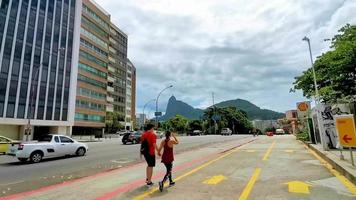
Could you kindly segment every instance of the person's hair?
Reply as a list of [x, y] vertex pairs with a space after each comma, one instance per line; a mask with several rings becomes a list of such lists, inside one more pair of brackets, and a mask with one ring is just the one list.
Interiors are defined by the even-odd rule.
[[171, 135], [171, 131], [166, 131], [165, 134], [166, 139], [169, 139]]
[[146, 125], [144, 129], [146, 131], [148, 131], [155, 127], [155, 125], [151, 123], [150, 123], [146, 124]]

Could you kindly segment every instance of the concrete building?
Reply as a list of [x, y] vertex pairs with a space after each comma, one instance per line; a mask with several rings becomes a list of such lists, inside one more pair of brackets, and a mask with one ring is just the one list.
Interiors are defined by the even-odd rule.
[[75, 117], [75, 123], [73, 129], [73, 134], [80, 135], [100, 135], [103, 133], [105, 126], [106, 111], [113, 111], [112, 105], [107, 105], [107, 98], [109, 98], [107, 91], [113, 90], [113, 87], [109, 85], [107, 79], [109, 78], [108, 74], [109, 58], [110, 15], [103, 9], [93, 1], [89, 0], [83, 0], [80, 33], [80, 44], [78, 70], [78, 78], [76, 102]]
[[135, 111], [136, 103], [136, 69], [132, 62], [128, 59], [127, 60], [127, 75], [126, 86], [127, 84], [126, 91], [126, 130], [131, 130], [135, 127], [136, 117]]
[[118, 114], [123, 125], [125, 124], [126, 106], [126, 77], [127, 75], [126, 70], [127, 50], [127, 46], [128, 40], [127, 35], [123, 32], [115, 25], [112, 23], [110, 24], [109, 53], [108, 78], [108, 95], [107, 99], [108, 103], [108, 107], [107, 112], [114, 112]]
[[137, 115], [136, 121], [136, 125], [138, 128], [142, 128], [144, 126], [146, 119], [147, 121], [146, 114], [143, 114], [141, 113]]
[[[77, 72], [80, 26], [80, 16], [82, 5], [82, 0], [2, 0], [0, 4], [0, 134], [15, 139], [35, 139], [45, 133], [58, 133], [70, 135], [74, 123], [75, 91], [77, 80]], [[25, 130], [28, 134], [25, 138]]]

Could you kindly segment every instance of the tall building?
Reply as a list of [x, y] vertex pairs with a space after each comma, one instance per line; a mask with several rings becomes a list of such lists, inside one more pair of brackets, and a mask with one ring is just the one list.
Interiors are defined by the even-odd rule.
[[126, 120], [125, 118], [126, 124], [126, 129], [131, 131], [134, 127], [135, 129], [136, 113], [135, 107], [136, 103], [136, 69], [132, 62], [128, 59], [127, 60], [127, 67], [126, 94]]
[[74, 122], [75, 94], [79, 45], [81, 0], [1, 0], [0, 5], [0, 134], [15, 139], [24, 139], [27, 132], [26, 139], [36, 139], [43, 133], [58, 133], [70, 135], [72, 126]]
[[[107, 112], [112, 112], [116, 113], [121, 117], [118, 117], [123, 124], [125, 122], [126, 94], [126, 70], [127, 50], [127, 46], [128, 40], [127, 35], [123, 32], [115, 25], [111, 23], [110, 31], [110, 35], [109, 42], [110, 42], [109, 49], [109, 55], [108, 78], [108, 97], [107, 99], [108, 103], [108, 107]], [[111, 118], [107, 120], [112, 120]]]
[[109, 44], [110, 22], [110, 15], [103, 9], [93, 1], [89, 0], [83, 0], [80, 33], [80, 44], [78, 68], [78, 78], [76, 102], [75, 117], [75, 123], [73, 129], [73, 134], [91, 134], [100, 135], [105, 127], [105, 123], [106, 111], [111, 107], [107, 105], [107, 90], [111, 90], [113, 88], [107, 83], [109, 60]]

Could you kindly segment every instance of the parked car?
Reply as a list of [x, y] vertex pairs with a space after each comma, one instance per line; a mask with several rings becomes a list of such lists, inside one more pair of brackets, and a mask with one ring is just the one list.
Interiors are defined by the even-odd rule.
[[124, 135], [122, 139], [122, 143], [125, 144], [129, 143], [136, 144], [140, 143], [142, 133], [144, 132], [141, 131], [138, 131], [134, 132], [129, 132]]
[[200, 130], [196, 130], [192, 131], [189, 135], [194, 136], [198, 136], [202, 135], [203, 132]]
[[127, 133], [129, 132], [125, 130], [120, 130], [122, 131], [117, 131], [116, 134], [119, 134], [117, 135], [122, 136], [126, 134]]
[[285, 134], [285, 131], [282, 129], [276, 129], [275, 133], [276, 135], [279, 134]]
[[161, 138], [160, 139], [164, 137], [165, 135], [166, 134], [162, 131], [156, 131], [156, 134], [157, 138]]
[[222, 128], [221, 133], [221, 135], [232, 135], [232, 131], [228, 128]]
[[19, 141], [16, 141], [6, 137], [2, 136], [0, 136], [0, 154], [3, 153], [1, 154], [6, 154], [6, 153], [8, 150], [10, 146], [12, 146], [16, 145], [20, 143]]
[[34, 141], [23, 143], [17, 145], [11, 146], [7, 154], [9, 155], [16, 156], [20, 161], [24, 162], [28, 160], [34, 163], [37, 163], [41, 161], [45, 158], [63, 157], [64, 156], [71, 155], [84, 156], [88, 150], [88, 146], [86, 144], [78, 142], [75, 140], [63, 135], [45, 135], [38, 140], [39, 141]]

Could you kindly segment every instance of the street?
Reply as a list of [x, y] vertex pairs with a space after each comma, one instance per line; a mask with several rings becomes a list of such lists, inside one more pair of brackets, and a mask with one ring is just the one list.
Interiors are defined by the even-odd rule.
[[[173, 169], [173, 175], [176, 182], [175, 186], [167, 188], [162, 192], [158, 191], [157, 184], [149, 189], [144, 184], [144, 178], [145, 163], [139, 163], [107, 172], [39, 189], [12, 195], [0, 198], [4, 200], [13, 199], [37, 199], [41, 200], [50, 199], [95, 199], [99, 200], [110, 199], [132, 199], [136, 200], [147, 199], [195, 199], [199, 200], [208, 199], [234, 199], [245, 200], [250, 199], [283, 200], [292, 199], [335, 200], [348, 200], [355, 199], [356, 193], [356, 187], [343, 176], [334, 170], [323, 160], [297, 140], [291, 135], [269, 137], [265, 136], [240, 138], [236, 136], [226, 137], [231, 139], [223, 143], [214, 143], [189, 151], [177, 153]], [[159, 162], [154, 171], [153, 179], [156, 184], [164, 175], [164, 167]], [[186, 137], [181, 142], [194, 140], [204, 141], [218, 138], [219, 136]]]
[[[0, 190], [1, 196], [5, 195], [34, 189], [90, 175], [109, 170], [120, 168], [140, 161], [139, 154], [139, 145], [122, 145], [121, 138], [117, 139], [106, 140], [103, 142], [92, 142], [88, 143], [89, 147], [89, 151], [85, 157], [75, 157], [67, 158], [49, 159], [37, 164], [26, 163], [24, 164], [19, 162], [16, 158], [8, 156], [0, 156]], [[232, 140], [236, 140], [249, 136], [235, 136], [231, 137], [215, 136], [195, 136], [193, 137], [181, 137], [182, 144], [177, 147], [176, 151], [180, 152], [203, 146], [215, 142], [220, 142]]]

